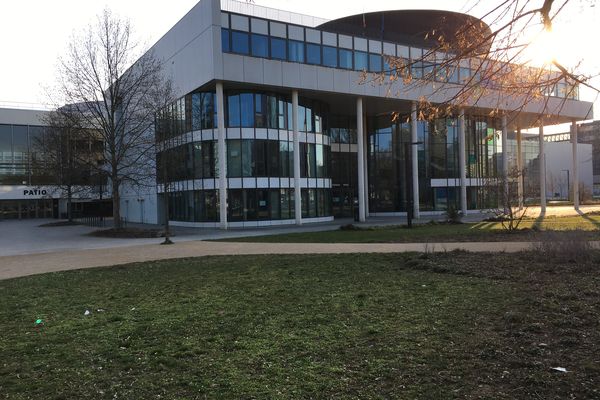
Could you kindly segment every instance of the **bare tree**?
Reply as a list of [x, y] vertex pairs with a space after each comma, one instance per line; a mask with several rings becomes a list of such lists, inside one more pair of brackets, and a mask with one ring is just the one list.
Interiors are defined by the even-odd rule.
[[[489, 210], [501, 224], [504, 229], [510, 232], [516, 231], [527, 213], [527, 206], [520, 207], [520, 200], [518, 190], [518, 180], [523, 179], [524, 171], [519, 169], [515, 166], [509, 168], [506, 177], [502, 176], [496, 179], [492, 178], [485, 178], [482, 183], [486, 189], [488, 196], [497, 196], [497, 199], [492, 199], [487, 203], [495, 205]], [[527, 197], [529, 193], [524, 193], [523, 196]]]
[[68, 103], [69, 110], [96, 136], [104, 143], [103, 161], [99, 168], [109, 177], [112, 196], [114, 228], [121, 228], [120, 191], [123, 185], [154, 185], [155, 161], [154, 113], [172, 100], [170, 81], [164, 78], [161, 61], [154, 57], [152, 52], [140, 52], [138, 44], [134, 42], [129, 21], [119, 18], [106, 9], [98, 18], [97, 22], [80, 34], [74, 35], [66, 53], [59, 61], [59, 77], [58, 94], [62, 102]]
[[98, 145], [100, 141], [94, 139], [84, 127], [77, 115], [71, 113], [65, 109], [59, 109], [45, 115], [44, 120], [46, 127], [42, 136], [35, 137], [31, 144], [34, 152], [42, 156], [32, 161], [36, 164], [31, 166], [36, 170], [43, 170], [45, 176], [59, 193], [67, 199], [67, 216], [69, 223], [73, 221], [72, 203], [74, 196], [85, 197], [89, 196], [93, 188], [100, 183], [96, 171], [102, 155], [102, 147]]

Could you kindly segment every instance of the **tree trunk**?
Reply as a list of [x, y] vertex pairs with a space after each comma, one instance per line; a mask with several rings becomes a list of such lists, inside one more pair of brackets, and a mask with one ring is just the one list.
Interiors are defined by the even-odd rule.
[[113, 215], [113, 229], [121, 229], [122, 227], [121, 219], [120, 214], [120, 200], [119, 185], [113, 181], [112, 188], [112, 193]]
[[70, 185], [67, 189], [67, 209], [68, 221], [71, 222], [73, 221], [72, 206], [72, 189]]

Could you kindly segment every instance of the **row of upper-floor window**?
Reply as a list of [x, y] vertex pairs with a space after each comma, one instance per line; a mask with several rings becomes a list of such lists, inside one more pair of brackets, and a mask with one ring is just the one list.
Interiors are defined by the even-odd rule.
[[[227, 91], [225, 95], [225, 123], [226, 127], [268, 128], [272, 129], [293, 130], [293, 114], [291, 99], [281, 94], [246, 91]], [[216, 94], [212, 92], [194, 92], [179, 99], [156, 114], [156, 140], [161, 141], [175, 137], [187, 132], [204, 129], [213, 129], [217, 127], [217, 115]], [[300, 98], [298, 109], [298, 126], [300, 132], [331, 134], [333, 142], [348, 143], [356, 143], [356, 118], [347, 116], [330, 115], [326, 104], [315, 100]]]
[[[389, 57], [405, 65], [410, 65], [410, 76], [416, 79], [429, 79], [441, 82], [461, 83], [472, 80], [478, 83], [481, 79], [480, 69], [483, 61], [479, 60], [462, 59], [453, 66], [443, 62], [449, 58], [446, 53], [423, 48], [328, 32], [293, 24], [289, 24], [248, 16], [223, 12], [221, 23], [222, 27], [221, 34], [222, 51], [239, 54], [292, 62], [296, 62], [335, 68], [378, 73], [382, 72], [391, 73], [396, 67], [389, 64]], [[579, 95], [578, 87], [561, 81], [543, 91], [545, 95], [577, 99]], [[498, 86], [496, 82], [486, 82], [487, 86]]]
[[[273, 140], [251, 139], [229, 139], [227, 143], [227, 174], [228, 178], [241, 177], [293, 177], [294, 172], [293, 161], [293, 142]], [[214, 178], [218, 175], [216, 166], [218, 157], [216, 141], [203, 141], [183, 144], [157, 153], [157, 182], [161, 183], [193, 179]], [[309, 143], [300, 143], [300, 176], [310, 178], [329, 178], [330, 153], [329, 146]]]

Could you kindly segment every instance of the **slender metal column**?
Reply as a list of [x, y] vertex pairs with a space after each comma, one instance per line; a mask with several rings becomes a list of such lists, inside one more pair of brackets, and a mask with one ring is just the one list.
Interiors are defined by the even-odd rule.
[[358, 97], [356, 104], [357, 126], [357, 144], [358, 152], [357, 156], [358, 174], [358, 190], [359, 212], [359, 221], [363, 223], [366, 219], [365, 206], [365, 196], [364, 153], [364, 137], [363, 114], [363, 102], [362, 97]]
[[517, 158], [518, 180], [518, 204], [519, 210], [523, 209], [524, 185], [523, 178], [524, 180], [523, 171], [522, 144], [522, 136], [520, 126], [517, 129]]
[[576, 121], [573, 121], [571, 128], [572, 153], [572, 177], [573, 187], [572, 191], [573, 195], [573, 202], [575, 210], [579, 210], [579, 186], [578, 163], [578, 155], [577, 151], [578, 135], [578, 127]]
[[467, 200], [466, 177], [466, 149], [465, 128], [465, 124], [464, 109], [461, 108], [459, 116], [459, 160], [460, 186], [460, 197], [461, 211], [464, 216], [467, 212]]
[[[502, 165], [503, 197], [503, 207], [507, 208], [510, 204], [510, 202], [507, 198], [509, 195], [508, 156], [508, 136], [507, 117], [504, 113], [501, 118], [502, 138]], [[507, 212], [506, 208], [504, 212]]]
[[418, 140], [417, 123], [417, 106], [416, 102], [412, 102], [411, 107], [411, 138], [412, 176], [413, 213], [414, 219], [419, 219], [420, 217], [419, 197], [418, 154], [418, 145], [416, 144]]
[[301, 155], [300, 152], [299, 129], [298, 111], [299, 107], [298, 96], [298, 91], [294, 90], [292, 93], [292, 114], [293, 136], [293, 150], [294, 184], [294, 198], [295, 220], [297, 225], [302, 225], [302, 211], [301, 196], [300, 159]]
[[222, 82], [216, 82], [217, 112], [218, 136], [217, 146], [218, 150], [219, 185], [220, 219], [220, 229], [228, 229], [227, 211], [228, 213], [227, 198], [227, 168], [226, 137], [226, 133], [224, 111], [224, 99], [223, 86]]
[[364, 142], [363, 140], [364, 146], [364, 188], [365, 186], [364, 194], [365, 214], [365, 218], [368, 218], [370, 213], [369, 208], [369, 198], [368, 194], [369, 188], [368, 165], [368, 135], [366, 113], [363, 109], [363, 122]]
[[540, 204], [541, 212], [546, 212], [546, 167], [544, 145], [544, 131], [543, 120], [540, 120], [539, 133], [539, 158], [540, 186]]

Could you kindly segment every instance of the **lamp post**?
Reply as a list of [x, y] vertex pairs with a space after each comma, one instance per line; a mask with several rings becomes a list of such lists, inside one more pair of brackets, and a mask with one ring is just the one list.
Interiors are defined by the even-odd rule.
[[419, 141], [417, 142], [405, 142], [405, 172], [406, 188], [407, 188], [405, 201], [407, 214], [407, 227], [412, 229], [412, 223], [414, 206], [413, 199], [413, 180], [412, 159], [412, 155], [411, 146], [415, 146], [424, 143]]

